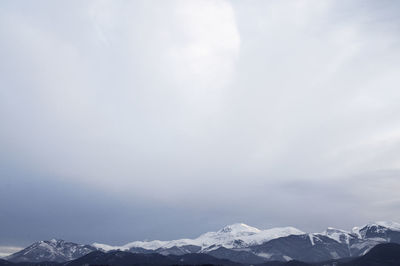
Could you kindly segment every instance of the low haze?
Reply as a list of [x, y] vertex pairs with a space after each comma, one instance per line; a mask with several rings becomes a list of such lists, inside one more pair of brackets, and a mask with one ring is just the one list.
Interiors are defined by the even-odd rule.
[[260, 228], [291, 226], [307, 231], [321, 231], [330, 226], [347, 229], [376, 220], [400, 221], [400, 1], [367, 1], [182, 1], [8, 1], [0, 2], [0, 255], [42, 239], [58, 238], [81, 243], [123, 244], [135, 240], [195, 237], [206, 231], [215, 231], [228, 224], [242, 222]]

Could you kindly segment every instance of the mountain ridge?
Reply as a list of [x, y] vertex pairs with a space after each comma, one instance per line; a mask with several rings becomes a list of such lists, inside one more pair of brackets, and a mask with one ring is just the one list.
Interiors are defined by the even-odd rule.
[[373, 222], [360, 227], [354, 227], [352, 231], [347, 231], [330, 227], [320, 233], [307, 233], [293, 227], [280, 227], [263, 230], [242, 223], [238, 223], [226, 226], [219, 230], [205, 233], [194, 239], [182, 239], [167, 241], [134, 241], [122, 246], [112, 246], [104, 244], [94, 243], [90, 245], [83, 245], [56, 239], [36, 242], [26, 248], [5, 258], [13, 262], [30, 262], [51, 261], [63, 262], [76, 259], [93, 251], [98, 250], [106, 252], [115, 251], [125, 251], [142, 254], [156, 253], [164, 255], [210, 254], [215, 257], [225, 259], [230, 258], [237, 262], [243, 263], [246, 259], [256, 262], [264, 262], [274, 260], [280, 261], [299, 260], [312, 262], [349, 257], [362, 256], [375, 246], [382, 243], [400, 243], [400, 224], [393, 222]]
[[206, 249], [214, 245], [229, 248], [235, 248], [239, 243], [234, 240], [242, 240], [244, 245], [248, 245], [259, 244], [268, 240], [284, 236], [295, 234], [304, 234], [304, 232], [292, 227], [278, 227], [262, 230], [247, 225], [243, 223], [236, 223], [224, 227], [217, 231], [207, 232], [194, 239], [188, 239], [186, 238], [168, 241], [153, 240], [151, 241], [134, 241], [121, 246], [114, 246], [98, 243], [93, 243], [92, 246], [105, 251], [116, 250], [128, 250], [132, 248], [142, 248], [152, 250], [156, 250], [160, 248], [169, 248], [175, 246], [180, 247], [178, 246], [194, 245], [202, 247], [202, 249]]
[[179, 256], [171, 255], [165, 256], [157, 253], [145, 254], [136, 254], [125, 251], [114, 251], [108, 252], [94, 251], [77, 259], [67, 262], [62, 263], [54, 262], [25, 262], [15, 263], [0, 259], [0, 266], [70, 266], [93, 265], [126, 266], [143, 265], [152, 266], [189, 265], [210, 265], [233, 266], [248, 266], [252, 265], [265, 266], [396, 266], [400, 265], [400, 245], [393, 243], [380, 244], [371, 249], [367, 254], [356, 258], [351, 258], [337, 259], [312, 263], [295, 260], [286, 262], [280, 261], [272, 261], [260, 263], [253, 262], [250, 260], [245, 260], [241, 263], [233, 261], [229, 259], [219, 258], [205, 254], [187, 254]]

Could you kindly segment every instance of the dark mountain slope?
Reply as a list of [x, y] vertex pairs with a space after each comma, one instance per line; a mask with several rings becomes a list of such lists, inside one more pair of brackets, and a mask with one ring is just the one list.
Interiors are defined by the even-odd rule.
[[228, 260], [220, 259], [204, 254], [187, 254], [180, 256], [171, 255], [167, 256], [155, 253], [149, 254], [135, 254], [130, 252], [116, 251], [105, 253], [100, 251], [96, 251], [70, 262], [64, 263], [63, 266], [99, 265], [121, 266], [148, 265], [146, 266], [159, 265], [203, 265], [207, 264], [212, 265], [216, 265], [237, 266], [241, 264], [231, 262]]
[[334, 258], [349, 257], [350, 255], [348, 248], [345, 244], [336, 241], [326, 236], [314, 236], [311, 240], [311, 236], [307, 235], [291, 235], [291, 236], [274, 239], [263, 244], [251, 247], [251, 250], [258, 255], [267, 257], [270, 260], [284, 261], [291, 260], [295, 260], [313, 262], [328, 260], [335, 256]]
[[0, 266], [12, 265], [14, 264], [6, 260], [2, 259], [0, 259]]
[[383, 244], [380, 244], [371, 249], [368, 253], [347, 263], [339, 264], [345, 266], [400, 266], [400, 245], [393, 243], [387, 243]]
[[243, 251], [233, 250], [222, 247], [219, 248], [208, 252], [207, 253], [207, 254], [217, 258], [223, 259], [227, 259], [232, 261], [240, 263], [253, 264], [257, 264], [262, 263], [266, 261], [267, 260], [263, 258], [252, 253], [247, 251]]

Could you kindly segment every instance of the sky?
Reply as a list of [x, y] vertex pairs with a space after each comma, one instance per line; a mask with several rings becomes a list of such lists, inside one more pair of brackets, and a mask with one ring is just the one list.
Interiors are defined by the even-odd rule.
[[308, 232], [322, 231], [328, 226], [347, 229], [376, 220], [400, 221], [400, 16], [400, 2], [395, 0], [367, 1], [361, 0], [339, 1], [296, 0], [242, 1], [209, 0], [201, 1], [116, 1], [107, 0], [61, 1], [6, 1], [0, 4], [0, 254], [39, 240], [55, 238], [81, 243], [123, 244], [134, 240], [173, 239], [197, 236], [206, 231], [214, 231], [228, 224], [241, 222], [263, 229], [279, 226], [293, 226]]

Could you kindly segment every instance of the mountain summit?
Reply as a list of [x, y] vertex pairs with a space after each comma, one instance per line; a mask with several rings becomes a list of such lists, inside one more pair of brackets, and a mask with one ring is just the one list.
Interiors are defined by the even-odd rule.
[[243, 223], [237, 223], [230, 225], [226, 226], [217, 232], [222, 233], [229, 233], [236, 234], [240, 233], [251, 234], [259, 233], [260, 231], [259, 229], [255, 228]]
[[88, 245], [82, 245], [62, 240], [54, 239], [46, 241], [40, 241], [33, 244], [24, 249], [9, 256], [5, 258], [12, 262], [36, 262], [49, 261], [62, 262], [72, 260], [78, 258], [91, 252], [96, 250], [96, 248], [92, 246]]

